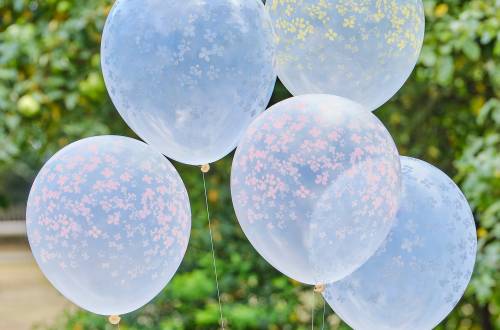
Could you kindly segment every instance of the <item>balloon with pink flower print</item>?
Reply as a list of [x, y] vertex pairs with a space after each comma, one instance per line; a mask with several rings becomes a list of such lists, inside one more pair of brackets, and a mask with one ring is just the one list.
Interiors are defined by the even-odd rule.
[[146, 304], [162, 290], [177, 270], [184, 256], [190, 235], [191, 219], [189, 199], [181, 178], [167, 159], [144, 143], [129, 138], [113, 136], [101, 136], [82, 140], [65, 147], [47, 162], [34, 182], [27, 205], [27, 230], [32, 251], [42, 271], [54, 286], [71, 301], [89, 311], [104, 315], [121, 315], [135, 310]]
[[352, 101], [332, 95], [305, 95], [286, 100], [273, 106], [251, 125], [237, 150], [233, 164], [231, 180], [232, 197], [239, 223], [252, 244], [263, 257], [282, 273], [305, 284], [322, 284], [340, 280], [354, 271], [370, 258], [389, 233], [398, 207], [401, 188], [399, 155], [391, 136], [380, 121], [371, 113]]

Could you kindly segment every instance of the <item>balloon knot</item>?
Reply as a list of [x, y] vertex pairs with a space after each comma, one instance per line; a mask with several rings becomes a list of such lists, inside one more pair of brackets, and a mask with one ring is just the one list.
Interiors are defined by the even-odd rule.
[[117, 315], [110, 315], [108, 319], [110, 324], [114, 325], [118, 325], [120, 323], [121, 319], [121, 317]]
[[204, 173], [208, 173], [210, 170], [210, 165], [208, 164], [203, 165], [201, 167], [201, 171]]
[[325, 285], [323, 284], [319, 284], [314, 287], [314, 291], [315, 293], [319, 293], [323, 294], [325, 291]]

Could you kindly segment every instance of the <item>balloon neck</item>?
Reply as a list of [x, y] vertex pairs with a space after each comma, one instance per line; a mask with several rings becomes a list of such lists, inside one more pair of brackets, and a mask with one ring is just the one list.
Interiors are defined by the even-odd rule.
[[325, 292], [325, 285], [323, 284], [319, 284], [314, 287], [314, 292], [322, 294]]
[[210, 170], [210, 166], [209, 164], [205, 164], [201, 166], [201, 171], [204, 173], [208, 173]]
[[120, 323], [121, 319], [121, 317], [117, 315], [110, 315], [108, 319], [110, 324], [114, 325], [118, 325]]

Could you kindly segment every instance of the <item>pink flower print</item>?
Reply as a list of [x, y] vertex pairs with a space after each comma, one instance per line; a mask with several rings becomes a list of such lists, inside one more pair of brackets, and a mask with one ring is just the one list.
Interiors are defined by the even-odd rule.
[[119, 186], [119, 183], [115, 181], [111, 180], [107, 180], [106, 182], [105, 180], [104, 187], [108, 190], [117, 190]]
[[94, 153], [98, 152], [98, 148], [97, 145], [91, 144], [89, 145], [87, 146], [89, 147], [87, 147], [90, 152]]
[[168, 190], [166, 186], [160, 186], [157, 188], [157, 192], [162, 195], [165, 195], [166, 194]]
[[321, 130], [319, 128], [315, 127], [313, 128], [309, 131], [309, 133], [310, 135], [315, 138], [319, 137], [321, 134]]
[[374, 185], [378, 183], [380, 180], [382, 178], [372, 172], [370, 170], [367, 174], [367, 181], [369, 185]]
[[302, 185], [301, 185], [298, 191], [295, 192], [296, 196], [301, 197], [299, 198], [304, 198], [304, 199], [309, 197], [311, 193], [310, 190], [309, 190]]
[[290, 130], [292, 132], [298, 132], [302, 130], [304, 126], [302, 123], [295, 123], [291, 125]]
[[319, 171], [321, 169], [321, 165], [317, 160], [313, 159], [314, 160], [309, 160], [307, 163], [312, 171], [315, 172]]
[[39, 230], [37, 229], [36, 229], [33, 234], [31, 239], [31, 243], [36, 246], [40, 243], [42, 239], [42, 235], [41, 235]]
[[142, 180], [147, 183], [150, 184], [152, 183], [152, 179], [149, 175], [145, 175]]
[[352, 141], [357, 144], [360, 144], [362, 140], [362, 137], [361, 136], [357, 134], [353, 134], [351, 137], [351, 141]]
[[316, 140], [313, 145], [316, 148], [314, 149], [321, 150], [325, 150], [327, 148], [327, 144], [326, 141], [322, 140]]
[[119, 225], [120, 223], [120, 213], [118, 212], [116, 212], [108, 216], [107, 223], [111, 225]]
[[93, 226], [91, 230], [88, 231], [88, 234], [92, 237], [96, 239], [99, 238], [102, 233], [102, 231], [95, 226]]
[[172, 220], [171, 216], [164, 214], [160, 214], [158, 217], [158, 223], [161, 225], [165, 225], [172, 221]]
[[141, 165], [141, 169], [147, 172], [150, 172], [152, 169], [152, 164], [149, 162], [143, 162]]
[[56, 174], [54, 173], [49, 173], [47, 176], [47, 182], [53, 182], [55, 180], [56, 176]]
[[144, 201], [145, 200], [153, 198], [155, 194], [153, 190], [151, 188], [147, 188], [144, 192], [142, 196], [142, 200]]
[[316, 178], [315, 183], [319, 185], [319, 184], [324, 185], [326, 186], [328, 183], [328, 176], [329, 178], [328, 172], [323, 172], [323, 173], [316, 176]]
[[76, 174], [73, 178], [73, 184], [75, 187], [79, 187], [83, 182], [84, 184], [84, 179], [80, 174]]
[[338, 141], [340, 137], [340, 134], [336, 131], [332, 131], [328, 136], [329, 139], [334, 141]]
[[107, 154], [104, 158], [105, 162], [113, 166], [117, 164], [118, 162], [116, 158], [112, 156], [108, 155]]
[[64, 175], [62, 175], [62, 177], [61, 175], [57, 181], [57, 184], [60, 186], [64, 186], [68, 180], [68, 177]]
[[354, 163], [362, 159], [362, 157], [364, 153], [362, 149], [360, 148], [356, 148], [351, 155], [351, 163]]
[[55, 254], [48, 251], [44, 249], [43, 249], [40, 254], [41, 256], [42, 262], [46, 263], [47, 262], [55, 258]]
[[276, 136], [272, 135], [267, 135], [265, 139], [264, 140], [265, 144], [270, 145], [271, 145], [275, 142]]
[[383, 200], [384, 201], [382, 197], [379, 196], [375, 198], [373, 202], [373, 208], [376, 209], [381, 208], [379, 207], [383, 204]]
[[57, 164], [59, 165], [56, 165], [55, 170], [58, 172], [62, 172], [64, 169], [62, 165], [61, 164]]
[[274, 122], [273, 126], [278, 129], [282, 129], [286, 124], [288, 120], [287, 119], [286, 117], [280, 117]]
[[105, 212], [109, 212], [112, 208], [113, 207], [111, 203], [109, 201], [105, 200], [101, 200], [99, 203], [101, 207]]
[[125, 182], [129, 182], [132, 178], [131, 174], [127, 172], [126, 172], [124, 173], [120, 176], [120, 179]]
[[172, 215], [176, 215], [177, 213], [177, 206], [174, 204], [170, 204], [168, 207], [168, 209], [171, 213]]
[[276, 227], [271, 223], [269, 223], [266, 225], [269, 230], [272, 230]]
[[258, 173], [259, 172], [264, 168], [264, 164], [259, 160], [257, 161], [256, 161], [255, 165], [255, 169]]
[[105, 168], [101, 173], [103, 176], [109, 179], [113, 174], [113, 171], [109, 168]]

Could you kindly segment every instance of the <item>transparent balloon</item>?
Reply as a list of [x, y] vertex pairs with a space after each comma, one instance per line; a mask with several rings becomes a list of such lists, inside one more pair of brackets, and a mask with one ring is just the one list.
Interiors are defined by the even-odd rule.
[[277, 72], [280, 79], [292, 94], [324, 93], [338, 95], [360, 103], [370, 110], [375, 110], [393, 96], [401, 87], [407, 79], [415, 66], [423, 43], [425, 22], [422, 0], [298, 0], [294, 1], [268, 0], [266, 6], [271, 16], [277, 36]]
[[231, 181], [232, 199], [240, 225], [254, 247], [267, 261], [284, 274], [303, 283], [312, 284], [328, 283], [343, 278], [359, 267], [375, 252], [390, 230], [398, 205], [400, 190], [400, 165], [399, 156], [392, 138], [380, 121], [370, 112], [355, 103], [339, 97], [328, 95], [305, 95], [286, 100], [277, 104], [264, 113], [251, 125], [237, 150], [233, 163]]
[[183, 183], [175, 169], [165, 157], [142, 142], [128, 138], [113, 136], [101, 136], [82, 140], [65, 147], [47, 162], [37, 177], [30, 192], [27, 208], [27, 232], [32, 251], [39, 266], [48, 279], [65, 297], [86, 310], [103, 315], [117, 315], [131, 312], [145, 305], [163, 289], [177, 270], [184, 256], [190, 235], [191, 219], [189, 199]]
[[265, 109], [271, 96], [276, 78], [273, 67], [275, 49], [270, 18], [259, 0], [118, 0], [111, 11], [105, 26], [101, 49], [102, 65], [106, 86], [117, 109], [126, 122], [142, 139], [167, 156], [183, 163], [197, 165], [209, 163], [222, 158], [233, 150], [250, 122]]
[[400, 330], [431, 329], [438, 325], [452, 310], [463, 294], [471, 277], [475, 261], [477, 244], [475, 223], [469, 205], [458, 187], [444, 173], [427, 163], [412, 158], [402, 157], [403, 185], [403, 195], [394, 226], [387, 240], [370, 260], [351, 275], [341, 281], [328, 285], [324, 295], [328, 302], [339, 316], [352, 327], [358, 330]]

